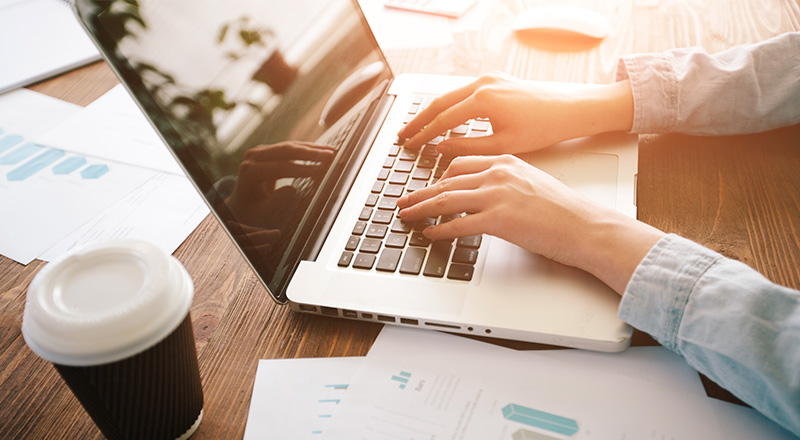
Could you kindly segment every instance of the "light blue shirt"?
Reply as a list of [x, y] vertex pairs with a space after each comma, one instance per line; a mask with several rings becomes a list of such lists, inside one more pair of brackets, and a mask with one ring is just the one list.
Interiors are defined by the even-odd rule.
[[[668, 235], [657, 243], [635, 270], [620, 304], [619, 317], [633, 326], [650, 334], [664, 346], [684, 356], [688, 363], [753, 407], [795, 434], [800, 436], [800, 292], [774, 284], [749, 267], [676, 235]], [[634, 95], [634, 133], [677, 132], [697, 134], [731, 134], [763, 131], [800, 122], [800, 32], [782, 35], [759, 44], [742, 46], [711, 56], [699, 49], [682, 49], [659, 54], [634, 55], [621, 59], [618, 79], [630, 78]]]

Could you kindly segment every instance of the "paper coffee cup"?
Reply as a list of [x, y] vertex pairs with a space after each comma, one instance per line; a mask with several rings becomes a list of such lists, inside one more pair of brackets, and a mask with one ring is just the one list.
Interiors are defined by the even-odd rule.
[[89, 246], [51, 262], [38, 273], [28, 289], [22, 328], [23, 337], [33, 352], [52, 363], [105, 436], [110, 439], [184, 439], [192, 435], [202, 419], [203, 395], [189, 310], [193, 297], [193, 284], [186, 270], [176, 259], [150, 244], [138, 241], [124, 240]]

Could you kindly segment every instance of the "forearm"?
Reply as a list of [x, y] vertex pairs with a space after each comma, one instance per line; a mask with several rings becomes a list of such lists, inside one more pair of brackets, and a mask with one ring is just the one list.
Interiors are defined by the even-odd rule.
[[650, 334], [664, 346], [684, 356], [691, 365], [749, 404], [796, 434], [800, 434], [800, 348], [800, 292], [773, 284], [751, 268], [677, 236], [671, 235], [658, 242], [637, 268], [623, 296], [618, 316], [635, 327]]

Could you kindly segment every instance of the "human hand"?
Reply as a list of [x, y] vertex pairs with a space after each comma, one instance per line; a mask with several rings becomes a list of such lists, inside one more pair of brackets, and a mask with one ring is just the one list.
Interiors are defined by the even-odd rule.
[[468, 214], [445, 223], [426, 228], [423, 232], [428, 239], [437, 240], [480, 234], [489, 234], [514, 243], [526, 249], [567, 265], [578, 267], [592, 273], [621, 294], [634, 269], [663, 233], [609, 208], [596, 204], [546, 173], [511, 155], [497, 156], [472, 156], [455, 158], [437, 183], [404, 196], [397, 201], [400, 218], [410, 223], [424, 218], [468, 212]]
[[324, 176], [330, 165], [335, 154], [335, 148], [328, 146], [294, 141], [268, 145], [259, 145], [247, 151], [239, 167], [235, 186], [227, 205], [242, 223], [261, 227], [265, 219], [275, 215], [295, 193], [290, 187], [276, 188], [278, 179], [289, 178], [297, 179], [308, 178], [318, 179]]
[[574, 84], [519, 80], [503, 73], [492, 73], [483, 76], [472, 83], [436, 98], [398, 133], [398, 137], [406, 139], [405, 148], [415, 149], [452, 128], [474, 118], [488, 118], [491, 122], [493, 134], [489, 136], [456, 138], [443, 141], [437, 145], [437, 151], [446, 156], [518, 153], [540, 149], [560, 141], [609, 131], [630, 130], [633, 116], [633, 101], [629, 80], [608, 85]]

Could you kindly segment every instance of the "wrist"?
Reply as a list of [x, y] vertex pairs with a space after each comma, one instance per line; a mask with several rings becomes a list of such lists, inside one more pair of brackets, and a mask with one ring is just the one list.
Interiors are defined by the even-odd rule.
[[591, 122], [588, 126], [591, 134], [596, 134], [614, 131], [630, 131], [633, 124], [634, 104], [630, 81], [624, 80], [615, 83], [599, 86], [593, 89], [584, 95], [587, 105], [584, 107], [587, 113], [585, 120]]
[[578, 266], [597, 277], [622, 296], [636, 268], [656, 243], [667, 234], [660, 230], [619, 213], [613, 211], [606, 215], [602, 215], [590, 221], [590, 225], [583, 230], [590, 231], [584, 237], [581, 244], [582, 248], [579, 254], [583, 259]]

